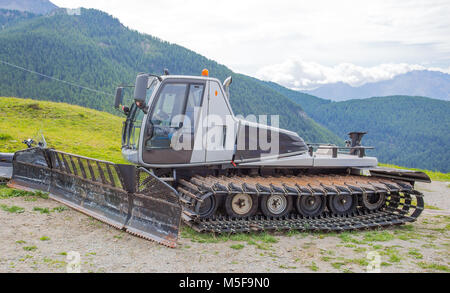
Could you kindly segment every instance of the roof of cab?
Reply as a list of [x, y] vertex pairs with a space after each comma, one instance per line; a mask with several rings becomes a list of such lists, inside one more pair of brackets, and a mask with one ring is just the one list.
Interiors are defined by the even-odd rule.
[[213, 80], [220, 81], [216, 78], [215, 78], [208, 76], [199, 76], [181, 75], [162, 75], [161, 77], [163, 80], [168, 79], [190, 79], [207, 80]]

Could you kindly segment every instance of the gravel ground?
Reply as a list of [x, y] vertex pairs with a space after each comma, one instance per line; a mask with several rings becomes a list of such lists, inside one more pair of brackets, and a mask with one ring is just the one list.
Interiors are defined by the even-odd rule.
[[[124, 233], [75, 211], [63, 208], [59, 203], [46, 199], [31, 197], [21, 197], [0, 199], [0, 227], [0, 272], [66, 272], [68, 263], [72, 263], [72, 251], [80, 255], [80, 272], [365, 272], [371, 255], [379, 256], [381, 272], [450, 272], [449, 242], [450, 222], [450, 186], [448, 182], [435, 182], [431, 184], [419, 184], [418, 188], [425, 193], [427, 208], [417, 223], [378, 231], [366, 231], [336, 234], [303, 233], [244, 235], [239, 235], [227, 240], [196, 234], [186, 226], [182, 228], [178, 248], [172, 249]], [[15, 206], [25, 209], [15, 212], [4, 210]], [[441, 210], [433, 209], [440, 206]]]

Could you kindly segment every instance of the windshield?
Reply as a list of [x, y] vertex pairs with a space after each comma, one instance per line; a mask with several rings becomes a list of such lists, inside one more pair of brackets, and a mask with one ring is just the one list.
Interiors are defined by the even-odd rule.
[[[137, 107], [134, 102], [131, 107], [130, 111], [124, 126], [123, 139], [123, 146], [129, 148], [138, 150], [139, 146], [139, 140], [144, 114], [143, 110]], [[159, 81], [155, 78], [151, 78], [149, 81], [149, 85], [147, 91], [145, 103], [146, 105], [150, 105], [151, 101], [150, 100], [155, 89]]]

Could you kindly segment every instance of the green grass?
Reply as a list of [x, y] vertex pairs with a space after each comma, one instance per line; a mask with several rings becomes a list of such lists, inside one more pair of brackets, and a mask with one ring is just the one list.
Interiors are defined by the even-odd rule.
[[327, 262], [331, 261], [333, 258], [329, 256], [322, 256], [321, 259], [322, 261]]
[[[352, 231], [348, 232], [343, 232], [338, 235], [341, 240], [341, 242], [345, 243], [361, 244], [365, 244], [366, 242], [362, 240], [360, 240], [354, 237], [355, 235], [356, 237], [357, 233], [358, 232]], [[347, 247], [353, 248], [357, 246], [355, 245], [349, 245], [347, 244], [346, 248]]]
[[9, 188], [5, 186], [0, 186], [0, 199], [4, 199], [22, 197], [33, 198], [37, 198], [48, 199], [48, 194], [40, 191], [32, 192], [25, 191], [13, 189]]
[[42, 241], [48, 241], [51, 239], [47, 236], [43, 236], [39, 239]]
[[422, 234], [418, 233], [415, 229], [413, 225], [410, 224], [397, 227], [394, 233], [395, 237], [401, 240], [405, 241], [409, 241], [415, 239], [419, 239], [423, 238]]
[[193, 242], [202, 243], [218, 243], [230, 241], [235, 241], [246, 242], [251, 245], [264, 244], [271, 245], [269, 244], [277, 243], [278, 239], [274, 236], [270, 234], [265, 232], [259, 233], [253, 233], [223, 234], [199, 233], [187, 226], [183, 226], [181, 230], [181, 237], [189, 239]]
[[439, 208], [431, 205], [425, 204], [425, 209], [434, 210], [442, 210]]
[[423, 172], [427, 174], [433, 181], [450, 181], [450, 173], [444, 173], [437, 171], [426, 170], [413, 168], [408, 168], [394, 165], [390, 164], [384, 164], [380, 163], [379, 166], [391, 168], [400, 169], [411, 170]]
[[13, 139], [13, 137], [7, 134], [1, 133], [0, 134], [0, 141], [8, 141]]
[[244, 248], [246, 246], [242, 244], [236, 244], [232, 245], [229, 247], [235, 250], [240, 250]]
[[319, 270], [319, 268], [315, 262], [312, 262], [312, 263], [308, 268], [313, 271], [315, 272]]
[[69, 210], [69, 208], [65, 206], [59, 206], [57, 207], [52, 209], [53, 212], [57, 212], [59, 213]]
[[399, 246], [392, 246], [390, 247], [386, 247], [383, 252], [382, 250], [380, 253], [381, 255], [385, 255], [387, 256], [390, 263], [396, 263], [400, 262], [403, 258], [401, 256], [399, 252], [399, 251], [395, 248]]
[[368, 261], [367, 260], [363, 258], [358, 258], [360, 259], [356, 259], [348, 260], [352, 263], [362, 266], [364, 266], [364, 267], [368, 265]]
[[3, 211], [11, 213], [22, 213], [26, 210], [24, 208], [16, 206], [9, 206], [2, 204], [0, 207]]
[[423, 257], [423, 256], [417, 249], [413, 248], [411, 248], [408, 253], [410, 256], [416, 259], [422, 259]]
[[373, 249], [378, 250], [383, 248], [383, 246], [378, 244], [374, 245], [371, 245]]
[[364, 247], [358, 247], [354, 249], [354, 252], [360, 253], [363, 252], [364, 252], [368, 249]]
[[22, 248], [26, 251], [33, 251], [37, 249], [37, 247], [35, 246], [26, 246], [28, 247], [24, 247]]
[[402, 259], [402, 257], [397, 254], [392, 254], [390, 255], [389, 256], [389, 261], [392, 262], [396, 263], [401, 261]]
[[339, 269], [346, 264], [343, 262], [336, 262], [331, 264], [333, 268], [338, 269]]
[[123, 118], [108, 113], [63, 103], [59, 103], [26, 99], [0, 97], [0, 152], [14, 152], [27, 147], [21, 141], [35, 136], [38, 131], [42, 131], [49, 146], [58, 150], [119, 163], [124, 163], [121, 153], [121, 133]]
[[370, 242], [383, 242], [392, 240], [395, 238], [394, 235], [387, 231], [373, 231], [365, 233], [364, 238], [365, 241]]
[[450, 268], [448, 266], [440, 264], [430, 263], [422, 262], [417, 263], [417, 265], [423, 269], [428, 269], [441, 271], [450, 272]]
[[42, 214], [50, 214], [50, 212], [49, 208], [34, 207], [33, 210], [33, 211], [37, 211], [41, 213]]

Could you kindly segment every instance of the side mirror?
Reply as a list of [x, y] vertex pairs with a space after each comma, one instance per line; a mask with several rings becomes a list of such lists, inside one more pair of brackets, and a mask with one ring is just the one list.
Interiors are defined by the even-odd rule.
[[230, 97], [229, 88], [232, 82], [232, 77], [230, 76], [226, 79], [225, 80], [223, 84], [224, 89], [227, 95], [228, 100]]
[[123, 87], [119, 87], [116, 89], [115, 102], [114, 106], [117, 110], [119, 108], [123, 101], [124, 93], [124, 89]]
[[141, 74], [137, 76], [135, 85], [134, 98], [135, 102], [139, 102], [139, 104], [144, 105], [145, 103], [147, 90], [149, 78], [149, 74]]

